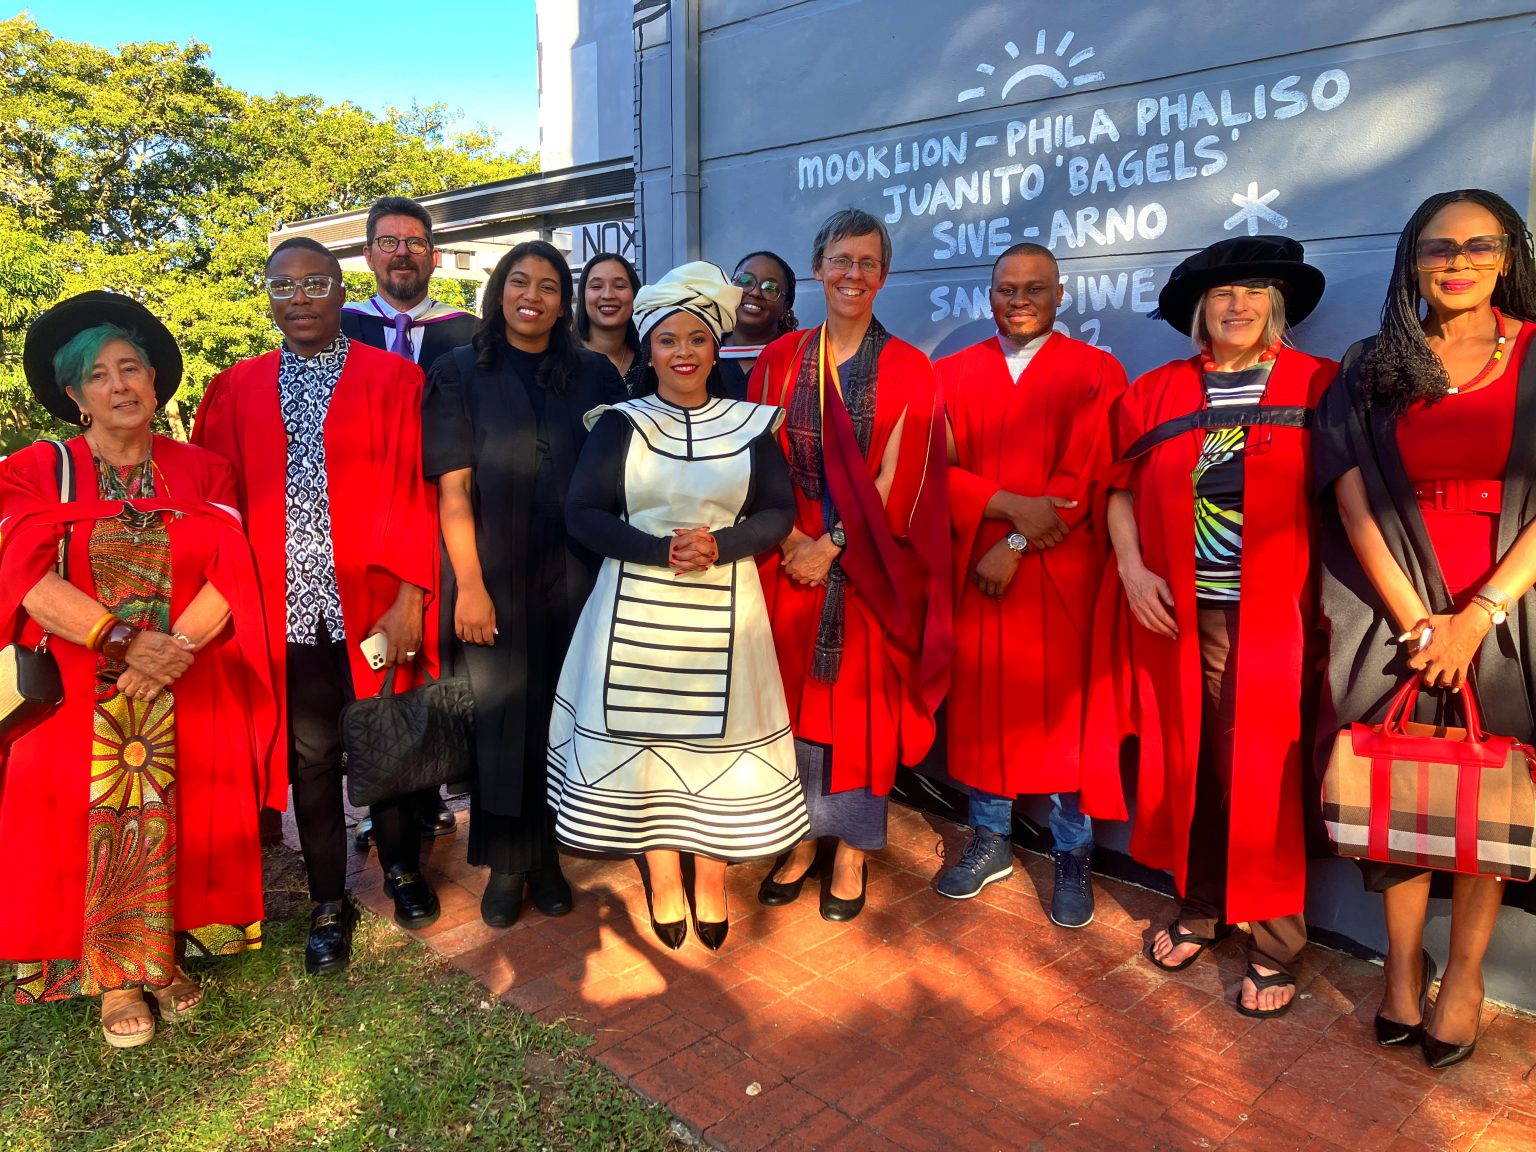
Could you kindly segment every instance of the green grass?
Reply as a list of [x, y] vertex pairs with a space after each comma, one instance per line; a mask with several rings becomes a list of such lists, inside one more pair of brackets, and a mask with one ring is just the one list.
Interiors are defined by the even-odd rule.
[[271, 923], [263, 951], [196, 969], [207, 993], [195, 1021], [163, 1025], [152, 1045], [116, 1052], [102, 1041], [95, 1000], [27, 1007], [0, 1004], [0, 1147], [18, 1152], [276, 1150], [325, 1148], [341, 1152], [433, 1152], [440, 1149], [499, 1149], [601, 1152], [679, 1149], [664, 1109], [643, 1102], [580, 1052], [587, 1041], [561, 1025], [547, 1026], [500, 1002], [416, 944], [365, 913], [357, 928], [353, 963], [345, 976], [311, 979], [302, 974], [302, 948], [308, 916], [300, 909], [285, 922]]

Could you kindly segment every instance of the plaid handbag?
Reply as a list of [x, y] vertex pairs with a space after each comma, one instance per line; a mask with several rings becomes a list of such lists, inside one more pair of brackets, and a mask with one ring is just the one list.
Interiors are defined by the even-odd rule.
[[1336, 852], [1342, 856], [1430, 869], [1527, 881], [1536, 874], [1536, 751], [1510, 737], [1491, 736], [1484, 731], [1470, 685], [1460, 688], [1466, 729], [1409, 722], [1423, 679], [1417, 675], [1398, 691], [1382, 724], [1352, 724], [1337, 734], [1322, 783], [1322, 814]]

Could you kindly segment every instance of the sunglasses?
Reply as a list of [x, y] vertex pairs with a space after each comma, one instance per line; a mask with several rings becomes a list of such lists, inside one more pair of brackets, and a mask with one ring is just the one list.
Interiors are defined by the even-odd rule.
[[1491, 236], [1475, 236], [1462, 243], [1447, 239], [1432, 239], [1420, 241], [1416, 247], [1416, 264], [1419, 271], [1440, 271], [1450, 267], [1464, 254], [1473, 269], [1492, 269], [1499, 265], [1509, 248], [1509, 237], [1505, 235]]

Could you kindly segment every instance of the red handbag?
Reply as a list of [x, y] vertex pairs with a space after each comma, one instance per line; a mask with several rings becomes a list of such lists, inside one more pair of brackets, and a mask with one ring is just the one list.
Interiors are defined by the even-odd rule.
[[1459, 689], [1467, 727], [1456, 728], [1409, 721], [1423, 681], [1417, 675], [1399, 690], [1380, 725], [1351, 724], [1337, 734], [1322, 782], [1323, 817], [1336, 852], [1342, 856], [1429, 869], [1526, 881], [1536, 877], [1536, 750], [1514, 738], [1490, 735], [1484, 730], [1475, 698], [1469, 684]]

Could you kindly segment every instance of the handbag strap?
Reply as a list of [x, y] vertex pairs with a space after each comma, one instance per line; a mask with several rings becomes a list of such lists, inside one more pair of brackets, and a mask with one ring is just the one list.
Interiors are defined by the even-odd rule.
[[1238, 405], [1215, 408], [1205, 408], [1163, 421], [1137, 439], [1121, 456], [1121, 461], [1130, 461], [1144, 454], [1153, 448], [1188, 431], [1258, 426], [1308, 428], [1313, 414], [1313, 409], [1299, 406]]
[[[76, 497], [75, 475], [71, 453], [65, 444], [56, 440], [47, 440], [56, 454], [55, 473], [60, 502], [65, 503], [73, 502]], [[72, 527], [66, 527], [58, 546], [56, 570], [61, 578], [67, 579], [67, 553]]]
[[[1400, 688], [1391, 701], [1383, 725], [1383, 731], [1390, 734], [1401, 735], [1405, 734], [1403, 726], [1414, 707], [1423, 684], [1423, 673], [1417, 673]], [[1470, 681], [1464, 681], [1459, 690], [1465, 718], [1465, 743], [1480, 744], [1486, 742], [1487, 734], [1483, 729], [1480, 713]]]

